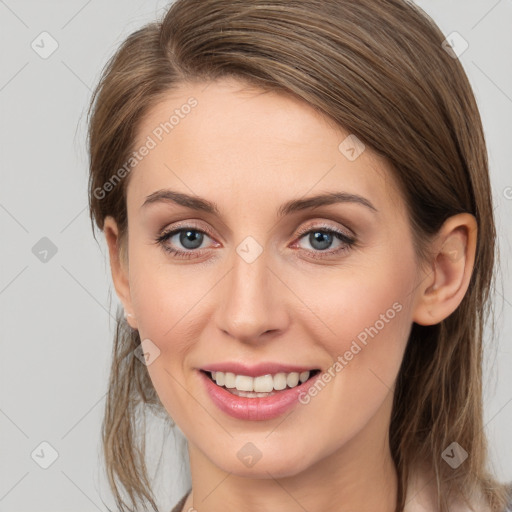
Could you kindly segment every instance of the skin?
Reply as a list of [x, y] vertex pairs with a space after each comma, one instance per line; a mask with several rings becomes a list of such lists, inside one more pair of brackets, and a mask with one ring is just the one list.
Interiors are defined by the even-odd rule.
[[[421, 266], [415, 256], [405, 205], [387, 163], [368, 148], [352, 162], [337, 147], [349, 135], [304, 102], [280, 93], [262, 93], [237, 81], [225, 79], [217, 82], [180, 85], [148, 113], [138, 130], [136, 147], [192, 95], [199, 103], [132, 171], [127, 190], [129, 233], [125, 259], [115, 219], [108, 217], [104, 225], [115, 289], [128, 315], [128, 323], [161, 351], [147, 369], [163, 406], [187, 437], [193, 489], [183, 509], [204, 512], [241, 510], [394, 512], [397, 478], [389, 448], [388, 432], [394, 387], [412, 322], [427, 325], [439, 323], [456, 309], [467, 290], [474, 262], [477, 223], [469, 213], [449, 218], [431, 244], [432, 260]], [[282, 416], [270, 421], [242, 421], [226, 415], [211, 402], [195, 370], [209, 363], [231, 360], [247, 362], [272, 361], [301, 364], [327, 370], [361, 332], [374, 324], [397, 302], [402, 308], [307, 405], [299, 404]], [[159, 233], [178, 224], [180, 228], [209, 229], [194, 259], [176, 259], [154, 242]], [[379, 212], [354, 203], [342, 203], [296, 212], [280, 219], [275, 211], [285, 201], [337, 190], [367, 197]], [[222, 217], [163, 201], [140, 208], [149, 194], [165, 188], [206, 198], [218, 204]], [[328, 228], [355, 235], [358, 244], [338, 254], [327, 254], [345, 245], [335, 237], [324, 252], [308, 234], [297, 237], [300, 228]], [[235, 248], [250, 235], [264, 250], [251, 264], [238, 255]], [[250, 468], [241, 463], [236, 454], [249, 441], [262, 453], [261, 459]], [[165, 243], [183, 251], [188, 251], [176, 235]]]

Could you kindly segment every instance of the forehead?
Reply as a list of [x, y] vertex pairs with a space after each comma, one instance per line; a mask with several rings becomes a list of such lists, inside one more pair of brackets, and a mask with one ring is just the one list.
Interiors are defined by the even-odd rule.
[[217, 82], [184, 84], [169, 93], [146, 114], [137, 131], [135, 150], [145, 146], [150, 147], [131, 172], [128, 201], [141, 205], [146, 197], [158, 189], [167, 187], [210, 198], [220, 205], [238, 198], [241, 202], [248, 200], [290, 199], [321, 191], [342, 191], [367, 196], [379, 210], [402, 202], [388, 163], [366, 147], [358, 157], [353, 159], [362, 148], [353, 136], [304, 101], [283, 93], [263, 91], [231, 79], [224, 79]]

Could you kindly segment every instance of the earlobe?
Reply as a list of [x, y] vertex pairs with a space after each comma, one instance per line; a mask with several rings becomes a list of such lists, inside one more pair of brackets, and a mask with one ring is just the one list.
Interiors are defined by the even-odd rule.
[[104, 223], [103, 230], [108, 247], [111, 271], [114, 286], [118, 297], [122, 303], [125, 311], [124, 315], [126, 320], [133, 329], [138, 329], [132, 308], [128, 272], [128, 261], [126, 255], [126, 248], [123, 247], [116, 221], [112, 216], [106, 216]]
[[433, 260], [429, 270], [424, 275], [421, 283], [416, 292], [416, 302], [414, 312], [413, 321], [421, 325], [434, 325], [442, 321], [455, 311], [464, 298], [470, 282], [475, 260], [477, 233], [477, 224], [474, 216], [466, 213], [453, 216], [446, 220], [433, 243]]

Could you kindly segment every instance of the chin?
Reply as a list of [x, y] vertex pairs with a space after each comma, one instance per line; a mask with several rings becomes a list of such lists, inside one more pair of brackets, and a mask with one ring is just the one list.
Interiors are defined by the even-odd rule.
[[261, 458], [257, 459], [255, 451], [253, 461], [248, 460], [244, 462], [244, 457], [242, 453], [239, 457], [240, 448], [234, 457], [226, 458], [225, 453], [219, 455], [219, 457], [212, 457], [211, 460], [219, 469], [237, 476], [247, 478], [256, 478], [260, 479], [292, 477], [304, 471], [315, 462], [305, 458], [304, 454], [299, 453], [295, 450], [288, 455], [277, 448], [273, 450], [273, 455], [265, 455], [265, 450], [262, 450]]

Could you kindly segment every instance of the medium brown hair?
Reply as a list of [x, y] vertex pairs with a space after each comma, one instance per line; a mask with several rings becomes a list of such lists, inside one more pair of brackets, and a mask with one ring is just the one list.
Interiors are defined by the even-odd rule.
[[[469, 499], [477, 489], [493, 512], [503, 511], [507, 490], [488, 472], [482, 401], [482, 340], [485, 321], [492, 312], [490, 297], [495, 263], [495, 229], [485, 141], [480, 116], [470, 84], [459, 60], [442, 48], [443, 34], [432, 20], [414, 4], [401, 0], [177, 0], [159, 22], [151, 23], [130, 35], [107, 64], [91, 101], [89, 127], [90, 174], [89, 189], [91, 223], [102, 230], [105, 217], [110, 215], [117, 221], [123, 242], [127, 228], [126, 189], [131, 173], [106, 191], [105, 185], [130, 158], [141, 122], [149, 110], [180, 84], [233, 77], [263, 90], [290, 94], [305, 101], [387, 160], [406, 202], [418, 261], [429, 263], [428, 242], [448, 217], [465, 211], [475, 216], [478, 228], [475, 265], [467, 293], [456, 311], [436, 326], [413, 325], [396, 386], [390, 429], [390, 448], [399, 475], [397, 512], [403, 511], [409, 473], [416, 463], [428, 464], [435, 477], [441, 512], [446, 512], [453, 496]], [[163, 409], [144, 366], [133, 356], [141, 338], [118, 313], [110, 381], [103, 425], [103, 445], [108, 477], [120, 511], [130, 510], [122, 497], [118, 481], [127, 492], [133, 506], [145, 500], [157, 511], [144, 458], [144, 445], [138, 446], [136, 417], [147, 407]], [[455, 440], [469, 453], [468, 459], [455, 470], [443, 461], [440, 454]]]

